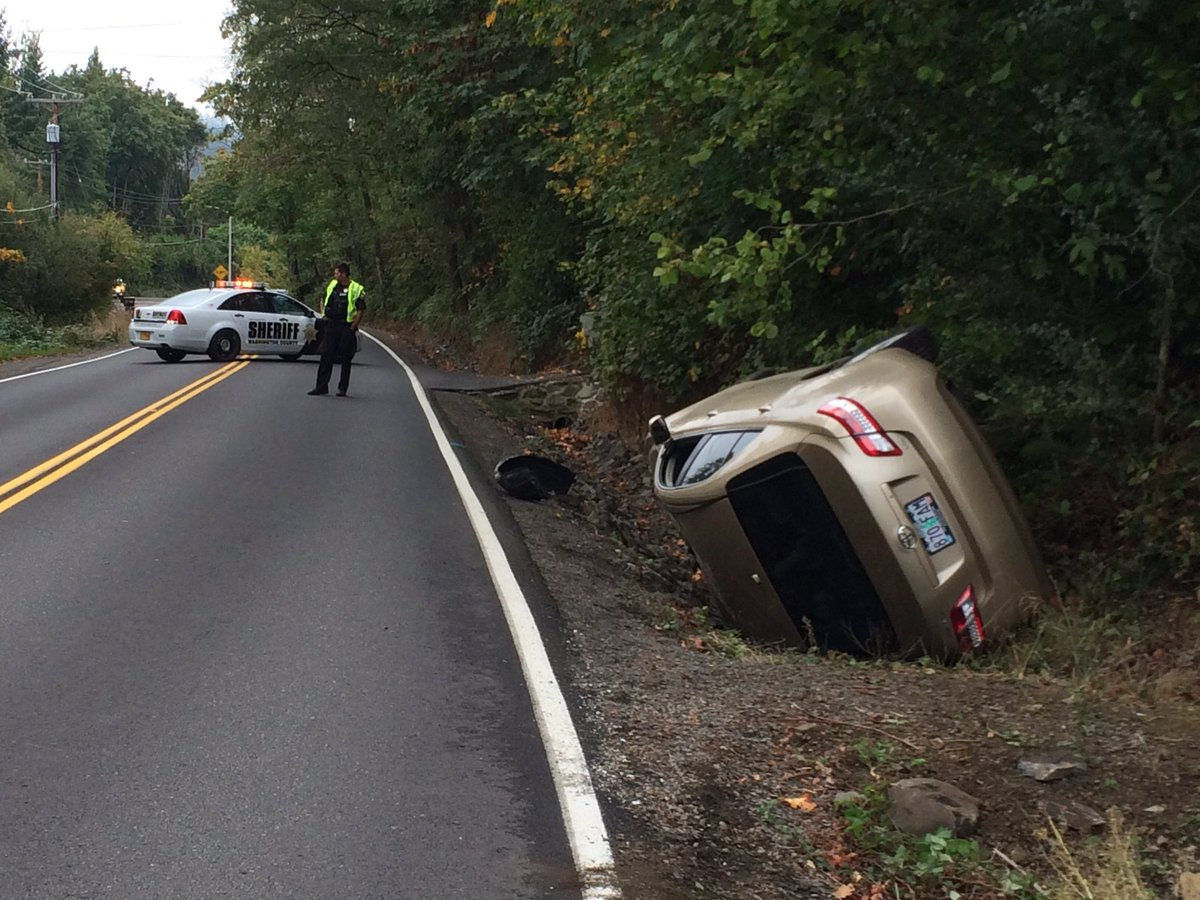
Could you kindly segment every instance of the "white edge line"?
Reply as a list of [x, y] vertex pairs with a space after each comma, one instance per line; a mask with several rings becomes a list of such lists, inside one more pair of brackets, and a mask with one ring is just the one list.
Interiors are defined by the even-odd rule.
[[410, 366], [383, 342], [364, 331], [365, 335], [385, 350], [405, 370], [457, 489], [489, 569], [521, 663], [553, 777], [584, 900], [616, 900], [621, 897], [608, 838], [584, 753], [562, 692], [551, 665], [529, 605], [488, 517], [433, 409], [427, 393]]
[[60, 371], [78, 366], [97, 362], [139, 349], [135, 347], [129, 347], [109, 354], [51, 368], [38, 370], [18, 375], [0, 379], [0, 384], [35, 376]]

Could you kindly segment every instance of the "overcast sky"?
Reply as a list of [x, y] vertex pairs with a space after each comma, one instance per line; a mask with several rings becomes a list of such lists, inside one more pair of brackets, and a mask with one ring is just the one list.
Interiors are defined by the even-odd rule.
[[125, 69], [136, 84], [173, 93], [180, 101], [206, 114], [211, 112], [196, 100], [208, 84], [226, 79], [228, 72], [228, 43], [222, 40], [219, 25], [232, 6], [231, 0], [27, 0], [0, 0], [11, 38], [19, 47], [23, 33], [39, 31], [45, 71], [62, 72], [72, 65], [84, 66], [93, 49], [98, 47], [104, 70]]

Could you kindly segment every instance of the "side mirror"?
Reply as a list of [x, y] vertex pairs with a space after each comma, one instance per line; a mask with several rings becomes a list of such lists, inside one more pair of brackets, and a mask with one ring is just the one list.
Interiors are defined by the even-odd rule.
[[667, 443], [671, 440], [671, 435], [669, 429], [663, 416], [656, 414], [649, 422], [649, 435], [656, 446], [661, 446]]

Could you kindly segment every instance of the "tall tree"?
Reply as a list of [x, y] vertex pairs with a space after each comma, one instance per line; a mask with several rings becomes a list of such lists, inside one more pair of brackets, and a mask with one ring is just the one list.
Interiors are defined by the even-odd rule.
[[[292, 5], [268, 0], [242, 0], [227, 22], [239, 60], [232, 81], [215, 93], [224, 110], [237, 120], [242, 136], [236, 152], [246, 165], [272, 174], [243, 188], [256, 198], [254, 216], [274, 216], [270, 224], [306, 236], [304, 249], [294, 240], [291, 251], [308, 257], [296, 267], [326, 269], [329, 255], [352, 256], [398, 308], [462, 318], [469, 311], [498, 320], [544, 300], [557, 310], [569, 305], [568, 292], [553, 289], [561, 256], [556, 252], [570, 232], [517, 134], [517, 124], [493, 103], [541, 77], [538, 59], [511, 29], [487, 28], [487, 4], [472, 0], [437, 4], [416, 0], [389, 4]], [[514, 213], [546, 224], [540, 241], [511, 241]], [[559, 315], [537, 312], [518, 329], [530, 336]], [[316, 235], [312, 223], [324, 223], [325, 237]], [[513, 303], [513, 290], [527, 294]]]

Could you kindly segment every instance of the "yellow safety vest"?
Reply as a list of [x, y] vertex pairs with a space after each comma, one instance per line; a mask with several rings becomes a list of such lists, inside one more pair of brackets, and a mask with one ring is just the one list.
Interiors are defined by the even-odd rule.
[[[358, 282], [351, 280], [348, 286], [348, 296], [346, 323], [353, 322], [356, 311], [358, 298], [364, 292], [364, 287]], [[335, 278], [328, 283], [325, 294], [323, 312], [325, 312], [330, 298], [334, 290], [338, 283]]]

